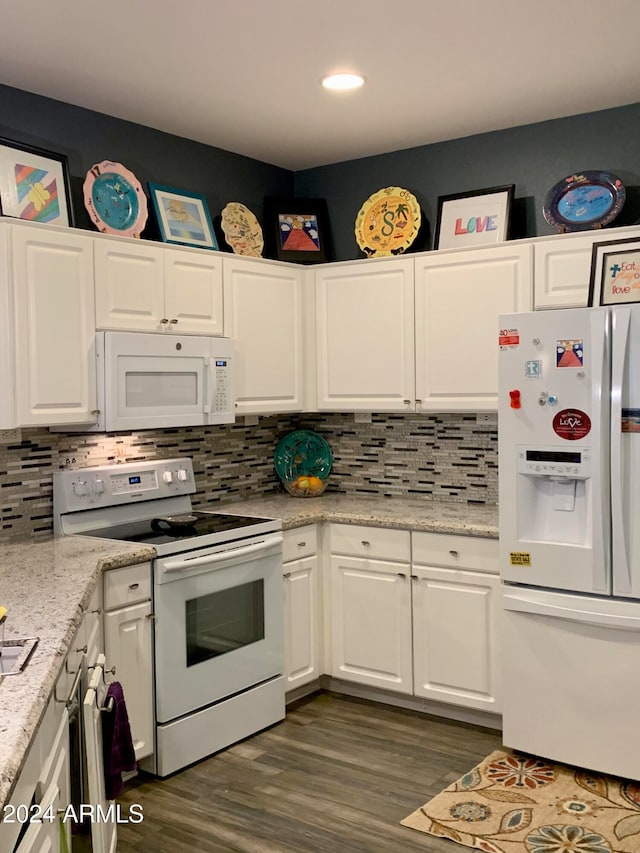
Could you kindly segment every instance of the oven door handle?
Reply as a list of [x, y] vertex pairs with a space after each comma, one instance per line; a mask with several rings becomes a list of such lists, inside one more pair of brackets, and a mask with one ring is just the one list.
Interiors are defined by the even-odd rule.
[[279, 535], [273, 536], [256, 544], [229, 549], [219, 553], [196, 557], [188, 557], [176, 560], [169, 560], [163, 563], [162, 568], [163, 572], [173, 572], [186, 571], [206, 564], [209, 565], [222, 562], [261, 552], [283, 543], [283, 536]]

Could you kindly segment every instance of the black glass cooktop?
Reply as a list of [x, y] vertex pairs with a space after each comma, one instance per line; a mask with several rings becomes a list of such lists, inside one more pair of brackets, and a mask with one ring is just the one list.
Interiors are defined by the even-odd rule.
[[218, 513], [209, 513], [192, 511], [187, 515], [169, 516], [161, 516], [156, 519], [143, 520], [94, 530], [83, 531], [82, 535], [153, 545], [158, 545], [238, 530], [267, 522], [269, 519]]

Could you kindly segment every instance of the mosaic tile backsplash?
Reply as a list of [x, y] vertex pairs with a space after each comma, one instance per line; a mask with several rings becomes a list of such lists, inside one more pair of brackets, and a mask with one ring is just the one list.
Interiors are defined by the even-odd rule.
[[186, 456], [192, 457], [198, 491], [192, 498], [194, 506], [227, 502], [283, 491], [273, 467], [273, 453], [280, 438], [293, 429], [314, 429], [323, 435], [332, 448], [334, 463], [327, 490], [353, 495], [375, 495], [487, 504], [498, 503], [497, 461], [497, 422], [477, 423], [475, 414], [409, 415], [372, 414], [370, 423], [357, 423], [353, 414], [310, 415], [261, 417], [255, 427], [240, 423], [228, 426], [147, 431], [101, 435], [51, 433], [45, 429], [23, 429], [21, 442], [0, 446], [0, 521], [3, 541], [28, 536], [45, 537], [52, 533], [52, 473], [59, 470], [140, 460]]

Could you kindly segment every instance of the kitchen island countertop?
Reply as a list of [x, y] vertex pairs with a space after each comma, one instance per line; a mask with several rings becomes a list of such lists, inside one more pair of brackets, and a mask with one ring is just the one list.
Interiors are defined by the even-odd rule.
[[39, 642], [24, 671], [18, 675], [0, 676], [0, 807], [7, 801], [43, 715], [73, 638], [82, 620], [102, 570], [148, 561], [156, 555], [153, 548], [84, 537], [53, 537], [43, 540], [26, 540], [0, 546], [0, 604], [9, 608], [5, 628], [5, 640], [23, 637], [39, 637]]

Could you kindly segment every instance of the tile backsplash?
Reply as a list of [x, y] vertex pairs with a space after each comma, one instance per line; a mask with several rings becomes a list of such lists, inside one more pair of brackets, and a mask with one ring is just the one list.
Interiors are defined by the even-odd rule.
[[410, 415], [372, 414], [370, 423], [356, 423], [353, 413], [261, 417], [255, 427], [239, 423], [228, 426], [145, 431], [138, 433], [90, 434], [51, 433], [46, 429], [23, 429], [21, 442], [0, 446], [0, 521], [3, 541], [28, 536], [45, 537], [52, 532], [52, 473], [59, 470], [148, 459], [190, 456], [193, 460], [198, 492], [193, 497], [193, 505], [221, 503], [283, 491], [273, 467], [273, 453], [280, 438], [293, 429], [314, 429], [323, 435], [331, 446], [335, 461], [327, 490], [356, 495], [403, 496], [430, 500], [496, 504], [497, 500], [497, 422], [477, 423], [475, 414]]

